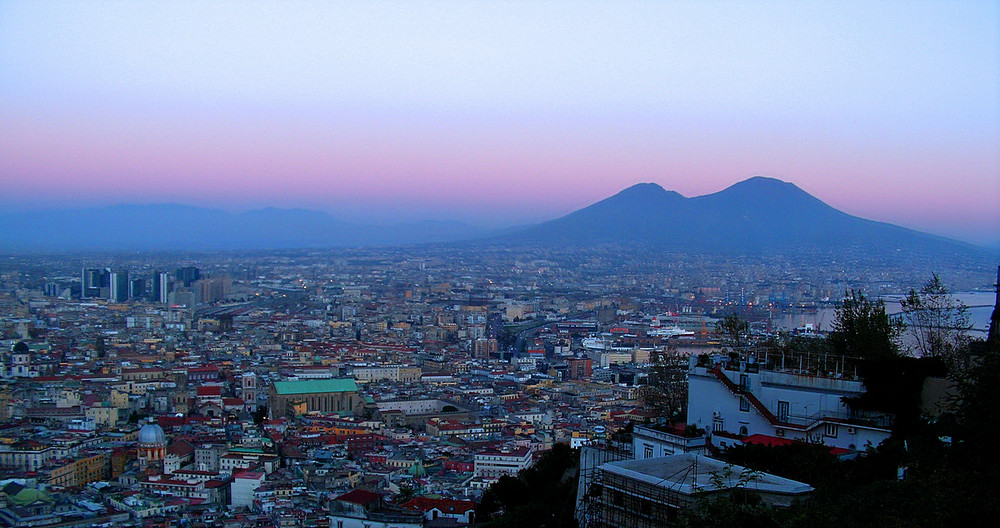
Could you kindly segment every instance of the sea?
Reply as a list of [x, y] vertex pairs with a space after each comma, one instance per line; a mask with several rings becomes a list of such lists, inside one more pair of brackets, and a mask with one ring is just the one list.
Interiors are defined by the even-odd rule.
[[[996, 299], [996, 294], [992, 292], [960, 292], [953, 294], [953, 297], [967, 306], [972, 328], [969, 334], [973, 337], [985, 338]], [[772, 320], [772, 327], [779, 330], [790, 330], [811, 324], [815, 330], [830, 330], [836, 318], [836, 308], [820, 308], [814, 311], [792, 314], [786, 314], [776, 315]], [[901, 314], [901, 304], [902, 294], [882, 297], [890, 316]]]

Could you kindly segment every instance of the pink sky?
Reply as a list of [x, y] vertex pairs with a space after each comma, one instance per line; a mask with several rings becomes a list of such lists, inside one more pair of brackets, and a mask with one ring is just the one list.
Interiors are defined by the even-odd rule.
[[371, 4], [307, 3], [287, 8], [265, 3], [244, 7], [212, 2], [181, 2], [150, 11], [122, 4], [5, 5], [0, 13], [0, 141], [0, 204], [9, 209], [172, 202], [241, 210], [260, 206], [303, 207], [380, 221], [455, 218], [483, 225], [506, 225], [553, 218], [608, 196], [634, 183], [651, 181], [690, 197], [710, 193], [757, 174], [780, 178], [851, 214], [1000, 247], [1000, 44], [997, 2], [887, 4], [794, 2], [750, 10], [738, 2], [704, 5], [529, 2], [518, 5], [485, 3], [472, 11], [437, 3]]

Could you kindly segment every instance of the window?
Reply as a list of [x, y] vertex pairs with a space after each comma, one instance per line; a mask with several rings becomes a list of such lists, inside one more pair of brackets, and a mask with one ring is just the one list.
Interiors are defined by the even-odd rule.
[[749, 376], [746, 374], [740, 374], [740, 388], [745, 391], [749, 391]]
[[643, 458], [652, 458], [653, 456], [653, 446], [649, 444], [644, 444], [644, 453]]
[[618, 491], [614, 491], [612, 494], [612, 503], [616, 506], [624, 506], [624, 496], [622, 492]]
[[838, 433], [838, 424], [831, 424], [827, 423], [829, 424], [825, 424], [824, 435], [827, 437], [836, 438]]
[[745, 412], [749, 412], [750, 408], [750, 406], [749, 402], [747, 398], [741, 396], [740, 399], [740, 411]]
[[713, 419], [713, 432], [724, 432], [724, 422], [721, 417], [717, 417]]
[[748, 427], [746, 426], [741, 426], [740, 429], [739, 434], [742, 436], [746, 436], [749, 434], [748, 431]]
[[778, 401], [778, 408], [777, 419], [782, 422], [787, 422], [789, 413], [789, 402], [785, 401]]

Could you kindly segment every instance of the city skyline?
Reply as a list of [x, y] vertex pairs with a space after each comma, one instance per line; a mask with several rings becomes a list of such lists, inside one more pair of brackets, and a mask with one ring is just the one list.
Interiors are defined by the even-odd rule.
[[449, 3], [245, 5], [201, 2], [173, 4], [1, 4], [0, 9], [0, 124], [10, 134], [0, 147], [1, 206], [13, 211], [129, 203], [182, 203], [239, 211], [270, 206], [321, 210], [338, 216], [384, 220], [457, 219], [480, 225], [525, 224], [556, 218], [640, 182], [654, 182], [689, 197], [713, 193], [756, 174], [781, 178], [847, 213], [985, 245], [1000, 246], [1000, 46], [999, 3], [781, 3], [768, 5], [657, 3], [547, 3], [454, 5]]

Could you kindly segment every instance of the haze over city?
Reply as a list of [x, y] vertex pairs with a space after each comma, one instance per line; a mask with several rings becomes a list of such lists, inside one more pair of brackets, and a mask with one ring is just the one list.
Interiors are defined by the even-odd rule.
[[990, 526], [1000, 517], [1000, 193], [1000, 1], [393, 1], [250, 1], [0, 2], [0, 528], [582, 528]]
[[1000, 8], [996, 2], [573, 3], [227, 3], [223, 2], [125, 3], [4, 2], [0, 7], [0, 119], [5, 138], [0, 145], [0, 204], [9, 211], [123, 204], [182, 203], [241, 211], [262, 207], [300, 207], [328, 212], [342, 218], [385, 223], [424, 219], [455, 219], [490, 227], [530, 223], [562, 216], [638, 182], [654, 182], [690, 197], [711, 193], [757, 174], [781, 178], [848, 213], [993, 247], [1000, 246]]

